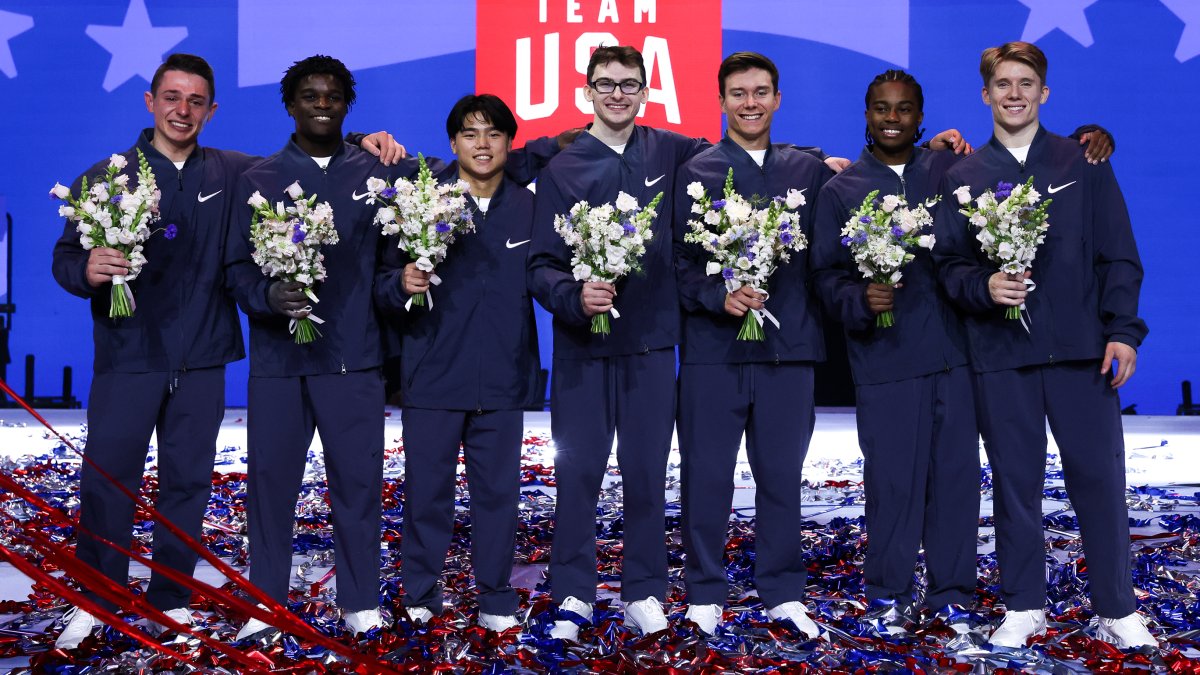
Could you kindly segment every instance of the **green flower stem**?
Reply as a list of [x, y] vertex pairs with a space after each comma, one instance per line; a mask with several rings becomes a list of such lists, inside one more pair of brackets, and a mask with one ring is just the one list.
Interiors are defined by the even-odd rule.
[[893, 327], [895, 322], [893, 313], [890, 309], [877, 315], [876, 320], [876, 327], [885, 328]]
[[296, 329], [294, 335], [294, 340], [296, 344], [307, 344], [313, 342], [316, 338], [321, 336], [321, 332], [317, 329], [316, 324], [307, 317], [297, 320]]
[[413, 306], [426, 306], [426, 292], [422, 292], [412, 296], [411, 298]]
[[113, 284], [111, 288], [109, 318], [127, 318], [132, 316], [133, 312], [123, 284]]
[[609, 316], [608, 312], [603, 312], [593, 316], [591, 323], [591, 333], [596, 334], [608, 335], [611, 331]]
[[762, 326], [755, 317], [752, 312], [748, 311], [744, 316], [741, 328], [737, 336], [737, 340], [744, 341], [765, 341], [765, 334]]

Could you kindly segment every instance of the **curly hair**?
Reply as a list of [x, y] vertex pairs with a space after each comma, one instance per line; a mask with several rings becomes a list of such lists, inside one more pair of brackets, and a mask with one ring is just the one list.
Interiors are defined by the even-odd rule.
[[314, 75], [330, 75], [340, 81], [345, 99], [348, 108], [352, 106], [356, 99], [355, 86], [356, 82], [352, 74], [340, 60], [326, 55], [315, 55], [296, 62], [286, 70], [280, 84], [280, 91], [285, 107], [291, 103], [302, 80], [306, 77]]

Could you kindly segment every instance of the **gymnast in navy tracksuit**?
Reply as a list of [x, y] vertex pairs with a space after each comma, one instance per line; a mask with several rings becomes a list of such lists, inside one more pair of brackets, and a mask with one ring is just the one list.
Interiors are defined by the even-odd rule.
[[[664, 514], [666, 461], [670, 446], [675, 409], [675, 347], [679, 334], [679, 311], [673, 267], [670, 228], [675, 170], [705, 143], [675, 133], [633, 125], [637, 109], [645, 99], [645, 89], [628, 95], [616, 84], [607, 94], [587, 88], [597, 114], [590, 129], [553, 159], [539, 177], [529, 265], [529, 286], [536, 299], [554, 316], [554, 362], [551, 390], [552, 431], [557, 451], [555, 463], [557, 490], [555, 532], [550, 569], [553, 597], [559, 604], [570, 598], [590, 606], [596, 590], [595, 509], [615, 433], [620, 439], [617, 451], [623, 487], [625, 520], [621, 594], [627, 602], [665, 598], [667, 589]], [[660, 191], [664, 194], [642, 262], [644, 270], [611, 285], [576, 282], [571, 271], [571, 252], [553, 228], [554, 216], [567, 213], [580, 199], [595, 205], [614, 202], [621, 190], [647, 205]], [[597, 49], [588, 73], [610, 84], [644, 83], [644, 67], [637, 51], [625, 47]], [[590, 316], [615, 306], [619, 313], [608, 336], [590, 333]], [[660, 607], [650, 628], [666, 627]]]
[[[813, 363], [825, 357], [819, 312], [805, 282], [809, 251], [792, 252], [767, 281], [767, 297], [748, 286], [729, 293], [722, 277], [705, 272], [711, 255], [696, 243], [685, 243], [693, 200], [687, 194], [688, 185], [698, 181], [713, 199], [721, 198], [728, 171], [733, 170], [733, 188], [741, 197], [771, 199], [797, 189], [807, 200], [797, 211], [800, 231], [810, 238], [817, 191], [833, 174], [820, 160], [794, 146], [770, 143], [770, 123], [780, 101], [777, 67], [763, 55], [745, 52], [730, 55], [719, 67], [720, 99], [728, 123], [727, 136], [685, 163], [677, 175], [674, 243], [678, 283], [683, 312], [683, 337], [680, 347], [678, 430], [682, 463], [682, 504], [688, 615], [708, 634], [713, 632], [729, 589], [725, 571], [725, 543], [734, 490], [733, 475], [743, 434], [756, 485], [755, 586], [773, 619], [789, 618], [814, 638], [817, 630], [802, 608], [807, 578], [799, 534], [801, 469], [814, 426]], [[764, 341], [741, 341], [736, 339], [747, 309], [768, 311], [780, 324], [763, 322]]]
[[[145, 265], [130, 285], [137, 306], [131, 318], [109, 319], [109, 282], [93, 286], [88, 277], [89, 251], [83, 250], [75, 223], [68, 221], [53, 253], [53, 276], [66, 291], [90, 299], [95, 350], [93, 379], [89, 396], [87, 456], [134, 493], [140, 490], [150, 434], [157, 430], [159, 486], [156, 509], [197, 540], [209, 495], [217, 432], [224, 414], [224, 366], [245, 356], [235, 304], [223, 291], [222, 261], [227, 224], [226, 217], [236, 178], [252, 159], [244, 154], [197, 146], [193, 136], [177, 167], [159, 148], [155, 138], [164, 133], [157, 124], [166, 114], [156, 111], [156, 126], [141, 132], [134, 147], [124, 153], [132, 191], [136, 181], [139, 148], [148, 160], [161, 193], [159, 229], [174, 225], [175, 237], [169, 240], [158, 230], [144, 245]], [[86, 463], [81, 478], [80, 525], [92, 534], [129, 548], [135, 504]], [[81, 532], [76, 556], [124, 587], [127, 578], [129, 558]], [[156, 529], [153, 545], [153, 560], [191, 576], [198, 555], [165, 528]], [[192, 590], [153, 573], [147, 592], [149, 602], [163, 611], [189, 606]], [[105, 173], [106, 159], [84, 173], [92, 184]], [[204, 82], [203, 77], [173, 69], [167, 77]], [[80, 192], [77, 180], [72, 194]]]
[[[89, 396], [86, 456], [132, 492], [140, 492], [149, 438], [158, 433], [158, 492], [155, 508], [190, 536], [199, 540], [203, 515], [208, 501], [217, 433], [224, 413], [224, 365], [244, 357], [236, 308], [223, 289], [222, 260], [228, 210], [235, 179], [252, 160], [244, 154], [197, 146], [197, 138], [212, 112], [213, 75], [210, 66], [197, 56], [175, 54], [157, 70], [147, 102], [156, 126], [143, 131], [125, 156], [131, 191], [136, 183], [139, 148], [147, 158], [161, 193], [159, 230], [173, 229], [173, 240], [158, 231], [143, 245], [147, 262], [131, 285], [137, 306], [131, 318], [109, 319], [110, 280], [129, 266], [121, 252], [105, 247], [83, 250], [75, 223], [67, 222], [53, 252], [53, 275], [69, 293], [91, 300], [94, 345], [94, 375]], [[123, 587], [127, 583], [129, 559], [87, 534], [130, 548], [134, 503], [89, 465], [83, 465], [80, 489], [80, 532], [75, 555]], [[192, 590], [153, 572], [147, 591], [149, 603], [185, 622]], [[175, 536], [159, 526], [153, 539], [153, 559], [185, 575], [192, 575], [198, 555]], [[97, 621], [85, 611], [75, 611], [55, 646], [73, 649], [91, 632]], [[107, 159], [84, 173], [92, 184], [105, 173]], [[93, 595], [92, 599], [111, 610], [114, 605]]]
[[[965, 311], [972, 363], [977, 375], [980, 427], [994, 474], [997, 540], [1002, 598], [1009, 612], [991, 639], [998, 646], [1023, 646], [1028, 636], [1045, 631], [1045, 554], [1041, 508], [1046, 446], [1045, 427], [1047, 418], [1061, 453], [1066, 485], [1081, 526], [1093, 609], [1101, 616], [1098, 637], [1125, 647], [1154, 644], [1135, 612], [1131, 576], [1120, 406], [1116, 389], [1132, 375], [1138, 347], [1148, 332], [1138, 313], [1138, 299], [1143, 273], [1125, 204], [1110, 164], [1089, 164], [1076, 142], [1047, 132], [1038, 122], [1038, 108], [1047, 98], [1045, 57], [1035, 45], [1012, 43], [983, 52], [984, 100], [992, 106], [996, 133], [987, 145], [946, 172], [936, 224], [935, 258], [941, 282], [950, 298]], [[1001, 272], [981, 251], [954, 192], [965, 185], [972, 198], [1004, 181], [1021, 184], [1031, 177], [1042, 198], [1053, 200], [1048, 210], [1049, 229], [1032, 266], [1033, 289]], [[1023, 304], [1028, 327], [1004, 317], [1005, 307]]]
[[816, 193], [833, 172], [813, 156], [785, 143], [767, 146], [761, 167], [732, 137], [728, 136], [687, 162], [678, 175], [675, 220], [676, 263], [684, 326], [680, 349], [679, 396], [679, 436], [682, 465], [683, 540], [686, 553], [686, 577], [689, 604], [724, 604], [728, 585], [724, 568], [725, 542], [733, 494], [733, 473], [743, 433], [756, 485], [756, 588], [767, 607], [803, 599], [806, 576], [799, 535], [801, 470], [815, 420], [813, 401], [813, 363], [825, 358], [819, 313], [806, 285], [808, 251], [793, 252], [769, 279], [765, 307], [781, 324], [763, 323], [765, 338], [762, 342], [736, 340], [743, 319], [726, 311], [726, 287], [722, 276], [705, 274], [710, 255], [697, 244], [684, 244], [691, 202], [684, 189], [696, 180], [712, 195], [721, 195], [728, 169], [733, 168], [734, 188], [739, 195], [782, 196], [794, 188], [807, 195], [806, 204], [798, 209], [800, 229], [810, 236]]
[[[399, 317], [403, 330], [401, 357], [405, 471], [404, 534], [401, 545], [401, 571], [409, 615], [419, 622], [441, 612], [443, 604], [440, 580], [454, 525], [455, 476], [460, 444], [465, 454], [470, 491], [472, 560], [482, 626], [501, 631], [516, 625], [517, 596], [510, 582], [518, 512], [520, 459], [524, 409], [541, 406], [540, 367], [532, 302], [526, 286], [526, 262], [533, 220], [533, 193], [504, 175], [505, 164], [517, 124], [510, 110], [498, 97], [486, 95], [463, 97], [450, 112], [446, 128], [458, 160], [436, 173], [439, 182], [468, 181], [476, 232], [458, 236], [435, 271], [442, 283], [431, 287], [428, 274], [417, 269], [405, 253], [390, 244], [376, 278], [375, 293], [379, 307]], [[431, 291], [433, 303], [404, 310], [411, 293]]]
[[[341, 63], [328, 57], [311, 57], [292, 66], [284, 79], [284, 99], [298, 130], [283, 149], [249, 169], [239, 183], [234, 204], [235, 221], [228, 244], [227, 273], [233, 294], [250, 321], [250, 373], [248, 403], [248, 521], [252, 581], [278, 602], [287, 600], [296, 500], [314, 428], [321, 433], [334, 533], [338, 604], [346, 614], [376, 613], [363, 621], [348, 624], [356, 633], [378, 624], [383, 426], [382, 340], [371, 292], [381, 235], [372, 221], [376, 207], [366, 203], [366, 180], [387, 173], [372, 155], [341, 141], [341, 123], [353, 98], [353, 79]], [[296, 344], [289, 332], [289, 317], [302, 316], [308, 303], [298, 284], [265, 277], [251, 257], [249, 197], [257, 190], [269, 202], [291, 203], [284, 188], [296, 180], [307, 195], [332, 205], [339, 243], [321, 248], [328, 279], [315, 286], [320, 302], [311, 311], [322, 319], [319, 338], [309, 344]], [[241, 638], [267, 627], [253, 618], [243, 629]]]
[[[813, 284], [831, 316], [843, 323], [856, 390], [858, 438], [864, 456], [865, 510], [869, 540], [864, 567], [867, 599], [897, 606], [901, 612], [914, 603], [913, 572], [923, 542], [928, 573], [924, 604], [936, 610], [948, 604], [968, 605], [976, 585], [976, 535], [979, 499], [979, 445], [965, 331], [937, 283], [930, 251], [921, 247], [913, 250], [914, 259], [903, 267], [900, 285], [896, 290], [863, 277], [839, 233], [869, 192], [903, 196], [911, 208], [936, 195], [944, 172], [961, 157], [953, 152], [915, 147], [924, 104], [920, 85], [906, 72], [890, 70], [876, 78], [867, 89], [866, 110], [869, 144], [857, 161], [824, 186], [819, 197], [811, 258]], [[888, 328], [876, 327], [876, 315], [890, 308], [896, 323]]]

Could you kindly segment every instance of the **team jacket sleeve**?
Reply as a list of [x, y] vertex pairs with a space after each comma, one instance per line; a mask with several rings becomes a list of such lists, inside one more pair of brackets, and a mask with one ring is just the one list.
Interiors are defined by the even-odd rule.
[[673, 230], [673, 250], [681, 305], [688, 313], [705, 311], [724, 316], [727, 292], [721, 275], [707, 275], [706, 268], [711, 256], [700, 244], [685, 242], [685, 235], [692, 230], [688, 221], [701, 215], [690, 212], [694, 201], [687, 193], [687, 185], [697, 178], [684, 166], [677, 174]]
[[1105, 341], [1110, 342], [1121, 342], [1137, 348], [1148, 333], [1146, 323], [1137, 315], [1143, 272], [1125, 202], [1110, 164], [1105, 163], [1088, 169], [1096, 201], [1093, 211], [1094, 260], [1095, 272], [1099, 287], [1099, 306]]
[[823, 151], [820, 147], [814, 146], [792, 146], [800, 151], [813, 156], [823, 162], [830, 157], [829, 155]]
[[257, 318], [266, 318], [277, 315], [271, 310], [268, 300], [268, 290], [273, 280], [265, 276], [252, 259], [252, 245], [250, 239], [250, 229], [252, 210], [247, 201], [253, 192], [250, 182], [243, 177], [238, 183], [232, 208], [229, 231], [225, 248], [225, 280], [227, 289], [247, 316]]
[[570, 269], [571, 251], [555, 231], [553, 225], [555, 216], [569, 212], [572, 204], [566, 204], [552, 175], [544, 175], [539, 182], [535, 205], [533, 232], [527, 274], [529, 287], [536, 300], [558, 320], [574, 325], [584, 326], [591, 320], [583, 310], [581, 302], [582, 283], [574, 279]]
[[[81, 246], [79, 233], [74, 222], [64, 219], [63, 233], [56, 242], [52, 254], [52, 274], [59, 285], [68, 292], [79, 297], [89, 299], [100, 293], [100, 288], [95, 288], [88, 284], [86, 277], [86, 270], [90, 252]], [[74, 197], [80, 194], [82, 175], [71, 187], [71, 193]]]
[[826, 189], [821, 190], [817, 199], [810, 251], [810, 284], [830, 315], [850, 330], [865, 330], [874, 325], [874, 316], [866, 302], [865, 291], [868, 282], [856, 268], [850, 255], [849, 249], [841, 244], [841, 230], [849, 212], [842, 204], [839, 196], [834, 190]]
[[376, 305], [380, 310], [389, 315], [402, 315], [405, 311], [405, 306], [411, 296], [404, 291], [403, 282], [403, 270], [410, 260], [396, 244], [394, 237], [385, 236], [380, 238], [382, 250], [374, 279], [373, 295]]
[[1086, 124], [1077, 128], [1069, 137], [1079, 141], [1083, 135], [1090, 132], [1097, 131], [1101, 132], [1108, 136], [1112, 146], [1113, 152], [1115, 152], [1116, 146], [1115, 138], [1109, 130], [1097, 124]]
[[560, 150], [556, 137], [544, 136], [526, 143], [523, 147], [513, 150], [509, 154], [505, 169], [505, 173], [518, 184], [526, 185], [534, 181], [549, 162]]
[[966, 311], [976, 313], [988, 311], [996, 306], [988, 290], [988, 278], [997, 271], [994, 267], [980, 265], [975, 253], [975, 241], [970, 235], [966, 218], [958, 212], [958, 201], [953, 192], [958, 186], [947, 175], [942, 184], [942, 198], [935, 210], [934, 231], [936, 240], [932, 255], [936, 267], [938, 279], [951, 301]]

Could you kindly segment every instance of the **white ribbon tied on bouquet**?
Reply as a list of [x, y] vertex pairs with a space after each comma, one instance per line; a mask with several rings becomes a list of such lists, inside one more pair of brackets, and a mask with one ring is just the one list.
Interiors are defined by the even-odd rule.
[[[426, 297], [427, 307], [429, 310], [433, 310], [432, 289], [431, 289], [424, 292]], [[442, 281], [439, 276], [435, 274], [430, 274], [430, 283], [434, 286], [440, 285]], [[404, 305], [406, 311], [410, 311], [413, 302], [413, 298], [412, 295]]]
[[[1019, 308], [1020, 312], [1020, 320], [1022, 325], [1028, 334], [1030, 333], [1030, 327], [1033, 322], [1023, 301]], [[1026, 278], [1023, 280], [1027, 293], [1032, 293], [1036, 288], [1036, 284], [1032, 279]]]
[[[311, 313], [312, 309], [312, 305], [307, 305], [299, 311], [307, 312], [307, 318], [314, 323], [318, 325], [322, 325], [324, 320]], [[289, 322], [289, 334], [294, 334], [300, 319], [305, 317], [291, 318]], [[314, 304], [319, 302], [319, 300], [313, 291], [305, 287], [304, 292]]]
[[131, 314], [136, 311], [136, 301], [126, 281], [125, 275], [113, 275], [111, 283], [115, 286], [120, 286], [123, 293], [129, 305]]

